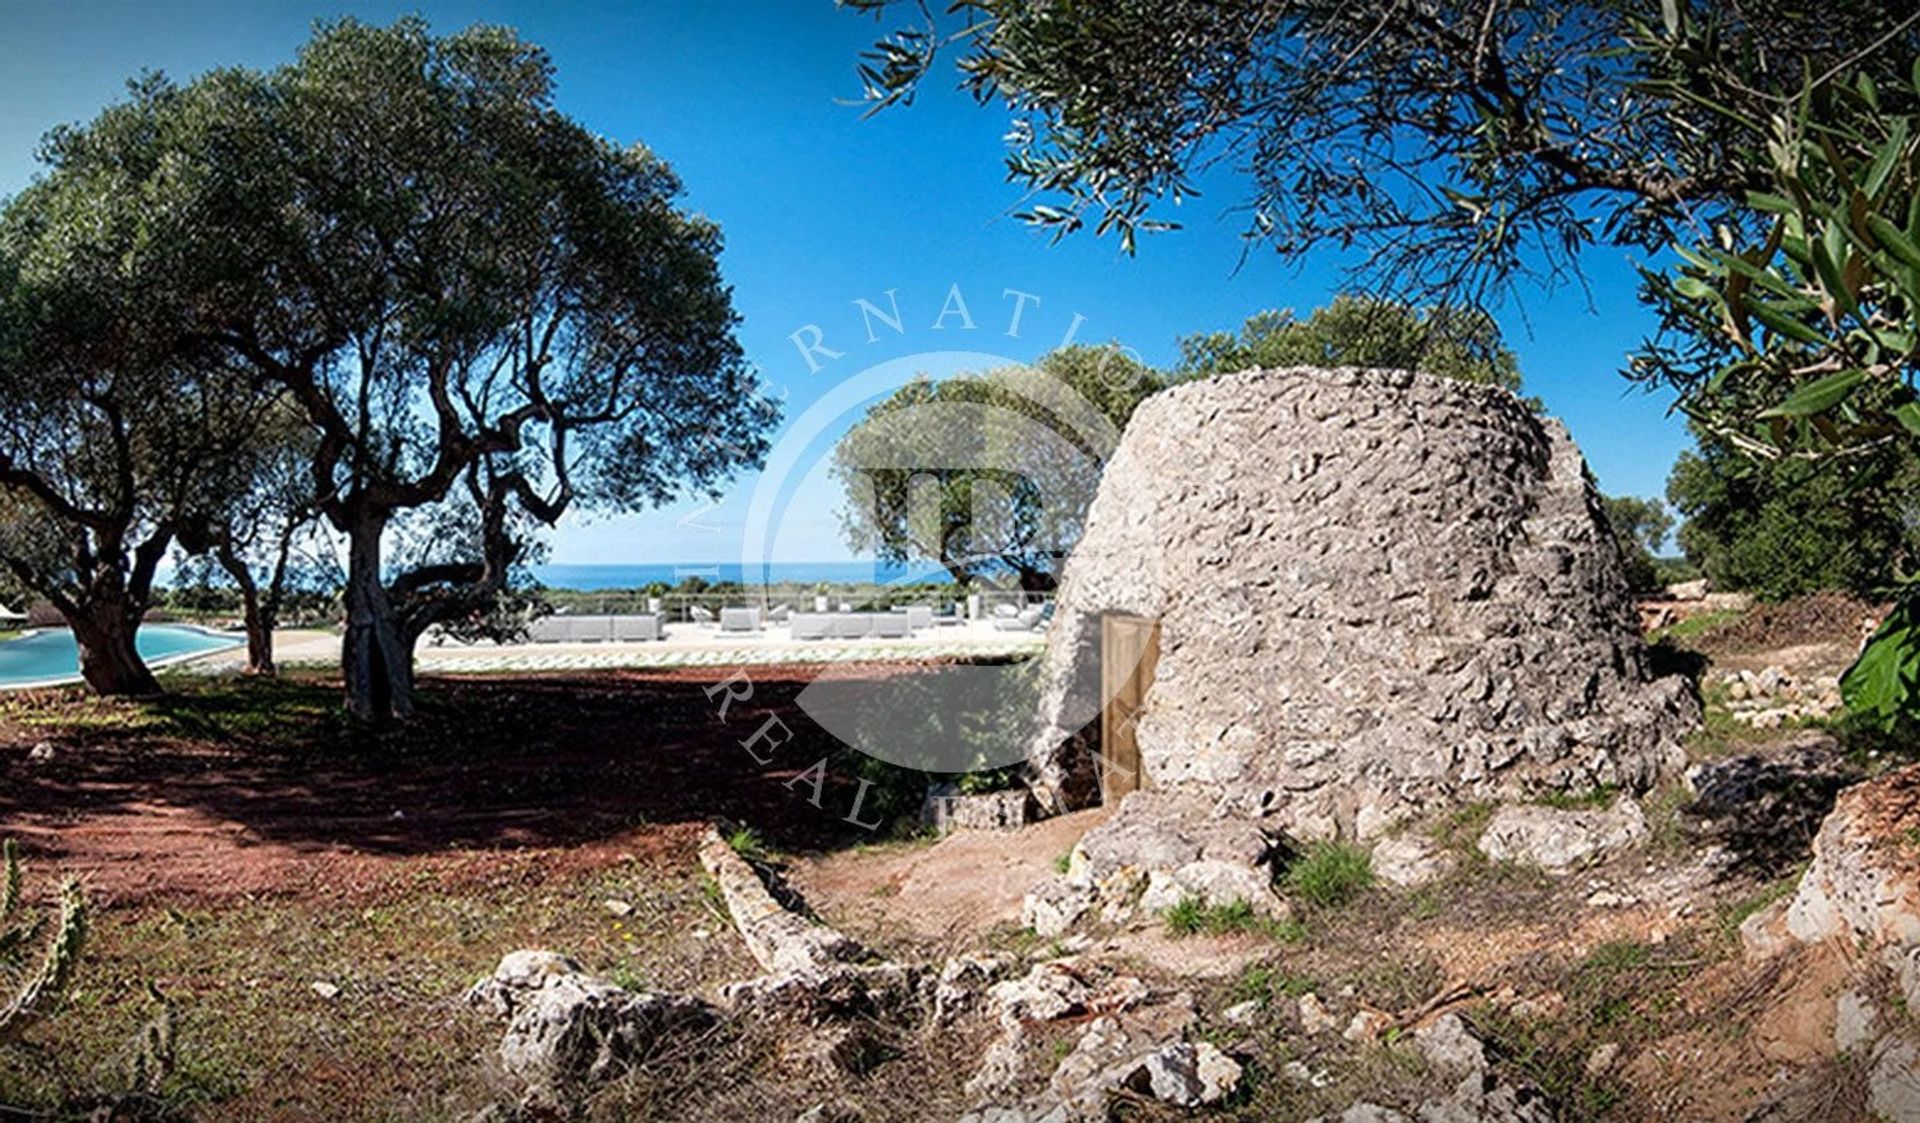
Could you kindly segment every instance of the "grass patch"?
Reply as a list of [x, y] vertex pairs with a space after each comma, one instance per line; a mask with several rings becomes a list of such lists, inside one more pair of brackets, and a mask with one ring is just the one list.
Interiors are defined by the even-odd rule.
[[1312, 844], [1288, 866], [1284, 881], [1290, 893], [1318, 907], [1336, 907], [1352, 899], [1370, 887], [1373, 882], [1369, 852], [1349, 843], [1323, 841]]
[[1452, 811], [1434, 822], [1431, 837], [1438, 846], [1470, 859], [1479, 858], [1477, 842], [1496, 810], [1496, 804], [1491, 801], [1478, 801]]
[[1235, 1004], [1248, 1001], [1257, 1001], [1264, 1005], [1276, 995], [1297, 998], [1316, 989], [1317, 981], [1306, 975], [1294, 974], [1269, 964], [1249, 964], [1229, 987], [1227, 993], [1228, 1002]]
[[1305, 938], [1304, 926], [1292, 919], [1279, 920], [1262, 916], [1244, 899], [1221, 905], [1211, 905], [1198, 896], [1189, 896], [1164, 911], [1163, 916], [1170, 934], [1180, 937], [1202, 934], [1217, 936], [1242, 933], [1262, 935], [1290, 943], [1299, 942]]
[[771, 854], [764, 841], [752, 827], [742, 826], [731, 831], [726, 837], [727, 845], [740, 857], [750, 862], [767, 862]]
[[1741, 618], [1746, 612], [1741, 609], [1723, 609], [1693, 615], [1666, 627], [1653, 630], [1646, 637], [1648, 643], [1655, 644], [1665, 641], [1680, 642], [1699, 638]]
[[1720, 940], [1726, 943], [1738, 943], [1740, 926], [1752, 916], [1795, 892], [1807, 866], [1803, 862], [1786, 875], [1748, 895], [1723, 905], [1718, 914], [1715, 930]]
[[[129, 1047], [156, 1012], [145, 985], [152, 981], [178, 1008], [177, 1065], [158, 1093], [154, 1117], [235, 1120], [275, 1118], [387, 1119], [468, 1117], [491, 1102], [484, 1061], [497, 1048], [501, 1026], [460, 1006], [459, 995], [511, 949], [534, 946], [562, 947], [592, 971], [625, 985], [688, 992], [712, 978], [747, 977], [756, 968], [737, 940], [693, 937], [707, 919], [701, 883], [691, 872], [627, 863], [594, 872], [548, 877], [532, 864], [507, 858], [495, 872], [458, 879], [451, 888], [404, 876], [367, 895], [114, 908], [95, 926], [66, 1005], [27, 1031], [27, 1049], [0, 1049], [0, 1101], [26, 1118], [70, 1119], [70, 1107], [117, 1081]], [[609, 919], [599, 902], [614, 895], [636, 903], [632, 917]], [[339, 988], [331, 999], [314, 992], [316, 980]]]

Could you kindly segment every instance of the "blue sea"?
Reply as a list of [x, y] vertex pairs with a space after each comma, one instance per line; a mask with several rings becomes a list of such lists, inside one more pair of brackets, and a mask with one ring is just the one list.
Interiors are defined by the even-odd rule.
[[691, 577], [699, 577], [711, 584], [727, 582], [749, 585], [789, 583], [812, 584], [844, 584], [951, 583], [947, 570], [930, 566], [897, 566], [871, 561], [770, 562], [758, 566], [734, 562], [663, 564], [550, 564], [535, 567], [534, 576], [548, 588], [581, 590], [636, 589], [658, 581], [672, 587]]

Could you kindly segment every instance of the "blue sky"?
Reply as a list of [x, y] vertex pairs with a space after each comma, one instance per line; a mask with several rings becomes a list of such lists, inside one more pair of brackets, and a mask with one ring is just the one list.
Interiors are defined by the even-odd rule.
[[[121, 93], [125, 79], [148, 67], [185, 79], [216, 65], [270, 66], [290, 59], [315, 19], [347, 14], [380, 22], [419, 12], [445, 33], [477, 21], [511, 25], [554, 55], [561, 108], [606, 137], [645, 143], [670, 161], [686, 182], [685, 204], [719, 220], [727, 236], [723, 271], [734, 287], [747, 353], [796, 418], [836, 386], [872, 366], [927, 352], [971, 352], [1024, 362], [1055, 346], [1070, 329], [1081, 342], [1120, 341], [1151, 362], [1171, 362], [1179, 335], [1235, 326], [1251, 312], [1280, 306], [1306, 311], [1330, 298], [1339, 280], [1332, 257], [1292, 266], [1260, 252], [1242, 265], [1232, 175], [1204, 179], [1205, 194], [1182, 209], [1185, 229], [1145, 240], [1137, 258], [1122, 257], [1115, 241], [1075, 236], [1056, 246], [1012, 217], [1024, 200], [1002, 177], [1004, 114], [976, 106], [942, 81], [913, 107], [862, 120], [852, 64], [876, 26], [823, 0], [710, 0], [619, 4], [162, 2], [112, 3], [0, 0], [0, 195], [14, 193], [33, 176], [36, 138], [53, 124], [86, 119]], [[1631, 261], [1617, 250], [1589, 256], [1589, 288], [1535, 294], [1498, 315], [1533, 393], [1566, 422], [1608, 492], [1658, 496], [1686, 433], [1662, 400], [1633, 389], [1617, 374], [1623, 357], [1652, 326], [1634, 300]], [[570, 517], [554, 537], [553, 561], [571, 563], [734, 561], [757, 482], [747, 477], [715, 509], [703, 501], [621, 518]], [[798, 517], [783, 525], [781, 557], [811, 560], [845, 556], [821, 488], [788, 480]], [[885, 309], [894, 289], [906, 330], [869, 342], [853, 300], [865, 298]], [[810, 324], [841, 357], [812, 370], [791, 339]], [[931, 327], [957, 287], [975, 327], [950, 314], [939, 332]], [[944, 374], [954, 360], [933, 355], [920, 365]], [[1023, 306], [1019, 335], [1007, 335], [1015, 304]]]

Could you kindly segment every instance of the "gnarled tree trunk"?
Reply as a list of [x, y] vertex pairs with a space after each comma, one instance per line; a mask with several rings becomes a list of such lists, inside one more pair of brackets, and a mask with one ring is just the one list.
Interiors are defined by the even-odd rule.
[[143, 696], [161, 693], [158, 682], [137, 651], [135, 642], [139, 615], [129, 611], [122, 601], [89, 604], [85, 611], [69, 615], [67, 619], [78, 645], [80, 671], [85, 682], [95, 693], [105, 696]]
[[346, 594], [347, 625], [341, 658], [348, 712], [358, 719], [374, 722], [412, 717], [413, 710], [413, 663], [412, 640], [401, 627], [381, 578], [381, 539], [385, 524], [384, 516], [359, 514], [348, 524], [349, 560]]
[[235, 583], [241, 595], [248, 656], [247, 675], [270, 676], [276, 674], [273, 633], [276, 613], [263, 601], [260, 588], [250, 568], [228, 543], [224, 543], [214, 551], [221, 566]]

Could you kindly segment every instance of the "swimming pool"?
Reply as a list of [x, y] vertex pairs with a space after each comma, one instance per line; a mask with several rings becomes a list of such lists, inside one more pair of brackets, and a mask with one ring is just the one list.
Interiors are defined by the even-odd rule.
[[[0, 641], [0, 689], [65, 683], [79, 680], [77, 646], [71, 632], [63, 628], [38, 631], [10, 640]], [[239, 638], [178, 625], [144, 625], [136, 635], [136, 648], [151, 667], [199, 654], [234, 646], [242, 642]]]

